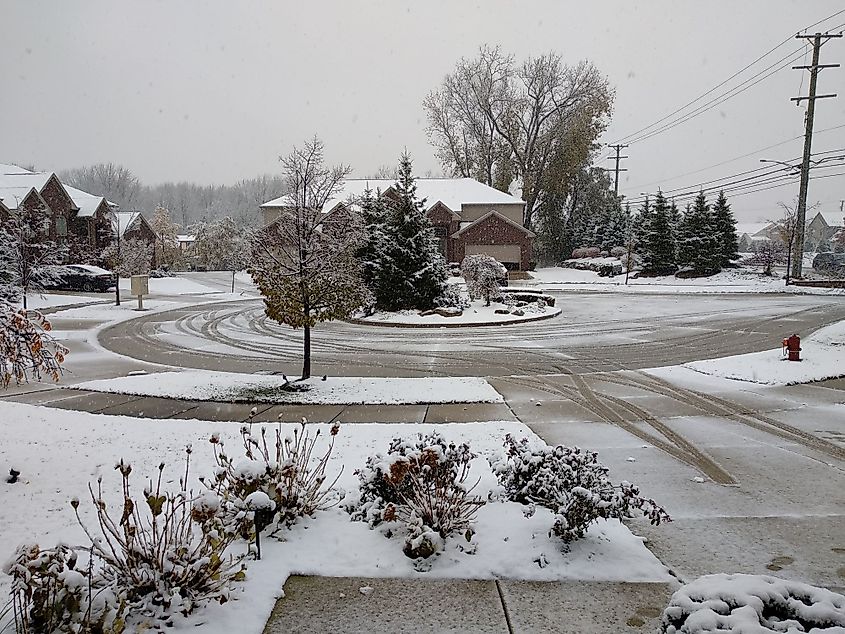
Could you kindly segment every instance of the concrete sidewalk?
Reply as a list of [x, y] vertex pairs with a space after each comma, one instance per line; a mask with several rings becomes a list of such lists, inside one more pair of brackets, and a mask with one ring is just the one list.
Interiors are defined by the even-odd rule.
[[315, 632], [390, 634], [439, 632], [508, 634], [521, 632], [571, 634], [591, 634], [655, 632], [662, 609], [674, 589], [667, 584], [647, 583], [542, 582], [458, 580], [422, 580], [305, 577], [293, 576], [285, 584], [285, 598], [278, 601], [265, 629], [264, 634], [310, 633]]
[[57, 388], [34, 384], [31, 389], [4, 396], [4, 400], [100, 414], [132, 416], [142, 418], [183, 420], [194, 419], [200, 420], [242, 422], [249, 420], [252, 407], [258, 410], [252, 420], [256, 422], [299, 422], [303, 417], [311, 422], [384, 423], [441, 423], [487, 421], [518, 421], [508, 404], [495, 403], [423, 404], [399, 405], [282, 405], [267, 403], [234, 403], [115, 394], [70, 388]]

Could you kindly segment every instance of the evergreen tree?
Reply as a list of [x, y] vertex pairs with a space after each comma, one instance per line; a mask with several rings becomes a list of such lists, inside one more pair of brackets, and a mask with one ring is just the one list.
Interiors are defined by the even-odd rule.
[[736, 227], [736, 221], [723, 191], [720, 191], [712, 210], [715, 227], [718, 239], [718, 256], [720, 267], [726, 267], [730, 266], [732, 260], [736, 260], [739, 256], [738, 251], [738, 239]]
[[621, 206], [621, 201], [618, 201], [612, 208], [607, 218], [605, 228], [603, 232], [603, 239], [600, 245], [603, 250], [609, 251], [614, 247], [623, 247], [627, 244], [628, 226], [629, 220], [628, 216]]
[[668, 275], [673, 273], [677, 270], [675, 253], [675, 246], [672, 234], [670, 220], [670, 207], [662, 193], [658, 191], [653, 206], [649, 211], [647, 202], [641, 211], [640, 252], [642, 259], [642, 275]]
[[704, 193], [700, 192], [692, 206], [684, 216], [678, 228], [678, 261], [679, 265], [691, 268], [695, 271], [702, 273], [706, 272], [719, 271], [721, 264], [721, 260], [719, 240], [712, 212], [708, 204]]
[[361, 210], [361, 217], [365, 230], [364, 239], [356, 255], [361, 264], [361, 276], [364, 283], [376, 299], [385, 295], [384, 284], [385, 274], [390, 268], [387, 258], [386, 246], [388, 243], [386, 235], [388, 216], [388, 210], [380, 191], [374, 192], [367, 188], [359, 202]]
[[398, 180], [394, 187], [396, 199], [389, 204], [385, 229], [385, 242], [381, 284], [376, 297], [377, 308], [393, 311], [404, 309], [429, 309], [445, 289], [447, 274], [444, 258], [440, 251], [437, 238], [424, 210], [424, 200], [418, 200], [410, 156], [405, 152], [400, 159]]

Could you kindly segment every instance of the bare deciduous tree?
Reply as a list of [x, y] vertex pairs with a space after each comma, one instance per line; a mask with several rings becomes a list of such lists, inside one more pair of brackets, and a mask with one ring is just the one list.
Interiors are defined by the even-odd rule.
[[179, 227], [172, 221], [169, 210], [162, 206], [157, 206], [149, 223], [156, 235], [155, 251], [157, 266], [162, 267], [169, 268], [175, 265], [181, 258], [181, 252], [178, 237], [178, 233]]
[[138, 198], [141, 186], [139, 180], [128, 168], [109, 162], [64, 171], [59, 175], [62, 182], [93, 194], [104, 197], [125, 209], [132, 209]]
[[606, 127], [613, 99], [613, 91], [606, 80], [593, 65], [585, 61], [572, 66], [564, 64], [560, 56], [554, 53], [529, 58], [520, 64], [499, 49], [483, 46], [476, 59], [459, 61], [454, 72], [445, 78], [440, 88], [429, 94], [423, 104], [427, 114], [429, 136], [445, 169], [455, 174], [476, 179], [505, 191], [515, 178], [521, 185], [522, 197], [526, 202], [525, 225], [530, 228], [536, 212], [542, 204], [544, 192], [558, 190], [567, 183], [573, 170], [586, 162], [596, 138]]
[[309, 378], [311, 373], [311, 328], [318, 322], [346, 317], [363, 303], [365, 294], [355, 253], [362, 240], [361, 222], [357, 215], [345, 206], [324, 210], [328, 201], [338, 194], [351, 169], [346, 166], [328, 167], [324, 165], [322, 142], [316, 137], [280, 159], [289, 190], [287, 204], [277, 221], [255, 234], [252, 239], [249, 271], [264, 298], [266, 315], [276, 321], [304, 331], [302, 379]]

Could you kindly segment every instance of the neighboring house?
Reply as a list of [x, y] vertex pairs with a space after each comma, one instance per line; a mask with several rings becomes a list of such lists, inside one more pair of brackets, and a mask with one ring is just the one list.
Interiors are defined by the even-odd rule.
[[180, 251], [183, 253], [187, 253], [193, 246], [196, 240], [196, 236], [192, 235], [178, 234], [177, 238], [179, 245]]
[[66, 242], [71, 234], [70, 230], [71, 224], [74, 220], [79, 209], [54, 172], [32, 172], [16, 166], [0, 164], [0, 198], [9, 211], [16, 210], [25, 197], [30, 195], [31, 190], [36, 190], [48, 208], [51, 220], [51, 225], [49, 231], [49, 239], [61, 243]]
[[781, 239], [777, 224], [770, 222], [757, 222], [755, 223], [737, 223], [737, 230], [739, 249], [740, 252], [754, 252], [756, 244], [762, 241], [778, 240]]
[[[425, 200], [425, 209], [439, 239], [441, 251], [448, 262], [461, 262], [466, 255], [481, 253], [491, 255], [511, 269], [524, 270], [530, 268], [533, 258], [533, 239], [536, 235], [523, 227], [525, 202], [470, 178], [418, 178], [416, 182], [418, 199]], [[395, 180], [375, 179], [348, 179], [338, 194], [325, 205], [324, 212], [331, 212], [340, 205], [354, 207], [367, 188], [389, 198], [395, 197]], [[291, 207], [291, 201], [286, 195], [260, 205], [266, 226], [278, 221], [282, 210]]]
[[109, 217], [113, 205], [105, 199], [62, 184], [56, 174], [51, 172], [35, 172], [13, 165], [0, 164], [0, 198], [6, 212], [0, 211], [0, 220], [18, 206], [34, 188], [47, 206], [51, 220], [49, 238], [60, 243], [71, 242], [75, 240], [86, 243], [97, 250], [105, 247], [113, 239]]
[[843, 216], [834, 214], [830, 212], [817, 212], [807, 223], [805, 234], [805, 251], [815, 252], [821, 250], [829, 250], [834, 237], [843, 226]]
[[140, 211], [115, 211], [111, 214], [114, 231], [120, 240], [135, 239], [139, 240], [153, 246], [153, 256], [151, 266], [153, 268], [157, 268], [157, 260], [155, 252], [155, 246], [158, 239], [158, 236], [149, 223]]

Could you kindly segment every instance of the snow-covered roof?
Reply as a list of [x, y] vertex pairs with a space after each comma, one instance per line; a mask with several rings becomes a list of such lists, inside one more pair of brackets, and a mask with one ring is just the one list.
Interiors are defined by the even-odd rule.
[[23, 170], [18, 172], [0, 173], [0, 189], [11, 188], [25, 188], [27, 192], [34, 187], [39, 193], [53, 175], [53, 172], [42, 172], [34, 173]]
[[[440, 201], [455, 213], [460, 213], [464, 204], [525, 205], [522, 200], [470, 178], [416, 178], [417, 195], [418, 199], [426, 199], [426, 211]], [[341, 191], [326, 204], [324, 211], [329, 211], [339, 203], [360, 198], [366, 189], [385, 192], [396, 184], [395, 179], [349, 179], [344, 182]], [[287, 194], [260, 205], [262, 208], [285, 207], [291, 206], [291, 199]]]
[[22, 173], [27, 174], [32, 173], [31, 171], [19, 166], [11, 164], [4, 164], [0, 163], [0, 174], [20, 174]]
[[182, 242], [193, 242], [197, 239], [195, 235], [181, 234], [177, 234], [177, 241]]
[[829, 227], [843, 227], [843, 213], [828, 211], [819, 211], [808, 217], [808, 222], [812, 222], [817, 216], [821, 216]]
[[96, 210], [105, 199], [101, 196], [96, 196], [70, 186], [64, 185], [65, 189], [72, 199], [74, 203], [79, 209], [76, 217], [92, 217]]
[[119, 237], [122, 237], [138, 220], [141, 215], [141, 211], [112, 211], [112, 223], [115, 231], [119, 231]]
[[751, 223], [737, 223], [736, 227], [737, 229], [737, 233], [740, 237], [743, 235], [747, 235], [751, 237], [769, 227], [774, 223], [768, 222], [755, 222]]
[[24, 185], [14, 186], [5, 186], [0, 182], [0, 198], [7, 209], [11, 211], [18, 209], [20, 203], [34, 190], [38, 192], [38, 188]]

